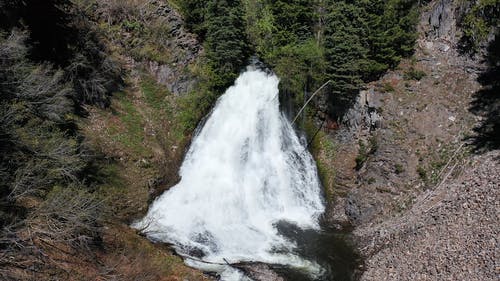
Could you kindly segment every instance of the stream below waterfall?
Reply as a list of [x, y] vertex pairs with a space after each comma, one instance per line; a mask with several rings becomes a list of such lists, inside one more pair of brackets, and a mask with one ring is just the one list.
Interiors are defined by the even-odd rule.
[[276, 76], [250, 66], [218, 100], [210, 115], [194, 137], [180, 170], [181, 181], [156, 199], [143, 219], [132, 225], [154, 241], [171, 243], [188, 265], [207, 271], [216, 272], [222, 281], [251, 280], [240, 271], [229, 265], [235, 263], [255, 262], [268, 264], [287, 280], [351, 280], [356, 258], [343, 233], [337, 233], [320, 226], [320, 218], [325, 210], [325, 204], [315, 162], [306, 147], [305, 140], [300, 138], [279, 108], [278, 88], [279, 80]]

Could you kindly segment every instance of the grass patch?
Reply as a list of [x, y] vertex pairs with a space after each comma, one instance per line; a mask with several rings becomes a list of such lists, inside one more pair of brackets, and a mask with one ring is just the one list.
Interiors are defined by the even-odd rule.
[[314, 125], [310, 119], [307, 119], [304, 125], [304, 129], [309, 137], [316, 135], [311, 142], [310, 149], [316, 161], [319, 176], [324, 188], [327, 200], [333, 199], [335, 191], [335, 180], [336, 172], [332, 162], [335, 156], [337, 148], [332, 139], [324, 132], [320, 130]]
[[381, 90], [382, 92], [387, 93], [394, 92], [395, 90], [394, 86], [390, 83], [388, 82], [384, 82], [382, 85]]
[[130, 96], [124, 93], [120, 93], [115, 95], [117, 103], [117, 115], [121, 123], [115, 127], [111, 126], [109, 130], [113, 140], [118, 142], [138, 155], [150, 155], [144, 144], [144, 128], [145, 122], [133, 103]]
[[149, 43], [146, 43], [142, 45], [132, 49], [130, 53], [133, 58], [139, 61], [153, 61], [157, 62], [161, 64], [168, 64], [171, 60], [170, 56], [167, 55], [168, 51], [156, 46]]
[[158, 84], [152, 77], [147, 76], [143, 76], [141, 80], [140, 86], [146, 102], [150, 107], [163, 113], [167, 113], [171, 115], [172, 108], [167, 99], [170, 94], [167, 89], [163, 86]]

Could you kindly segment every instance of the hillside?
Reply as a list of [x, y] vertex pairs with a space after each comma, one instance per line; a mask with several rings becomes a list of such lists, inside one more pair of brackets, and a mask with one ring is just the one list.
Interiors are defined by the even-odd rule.
[[[210, 278], [184, 265], [181, 259], [165, 246], [154, 245], [127, 226], [147, 210], [148, 203], [163, 189], [177, 180], [177, 170], [190, 134], [196, 123], [190, 120], [201, 113], [193, 111], [189, 100], [195, 79], [187, 67], [194, 64], [201, 49], [195, 37], [182, 29], [182, 18], [163, 2], [81, 1], [31, 1], [26, 3], [1, 1], [3, 16], [1, 50], [3, 55], [2, 66], [2, 195], [1, 207], [2, 223], [0, 274], [2, 280], [180, 280], [206, 280]], [[52, 16], [50, 21], [31, 16], [36, 10]], [[21, 88], [5, 88], [5, 80]], [[61, 38], [50, 37], [51, 32], [58, 32]], [[26, 92], [42, 99], [23, 96]], [[18, 118], [16, 114], [24, 114], [24, 120]]]
[[[488, 43], [474, 56], [462, 53], [460, 40], [463, 30], [459, 25], [460, 15], [464, 8], [460, 3], [449, 1], [432, 1], [421, 15], [416, 50], [412, 58], [404, 61], [394, 70], [388, 72], [379, 80], [368, 84], [345, 119], [345, 126], [335, 136], [339, 145], [333, 164], [336, 168], [338, 186], [348, 194], [338, 197], [330, 215], [332, 223], [340, 226], [348, 224], [357, 226], [354, 232], [360, 252], [365, 258], [362, 280], [495, 280], [498, 273], [494, 260], [498, 259], [498, 179], [498, 105], [498, 83], [487, 78], [498, 73], [498, 44], [493, 30]], [[486, 98], [489, 107], [478, 110], [477, 104], [484, 104]]]
[[[335, 261], [341, 280], [496, 280], [498, 270], [500, 133], [499, 46], [500, 2], [496, 0], [472, 1], [448, 0], [306, 1], [230, 0], [63, 0], [37, 1], [0, 0], [0, 226], [0, 280], [219, 280], [217, 274], [189, 268], [170, 245], [152, 242], [129, 225], [146, 214], [150, 205], [157, 197], [180, 181], [179, 169], [194, 135], [221, 96], [248, 64], [254, 63], [278, 74], [281, 109], [291, 121], [305, 101], [327, 81], [294, 125], [295, 130], [315, 159], [325, 198], [326, 212], [321, 219], [322, 233], [330, 238], [290, 229], [317, 242], [299, 247], [301, 251], [338, 258], [327, 251], [337, 251], [348, 260]], [[302, 280], [303, 276], [281, 266], [250, 262], [233, 265], [256, 280]]]

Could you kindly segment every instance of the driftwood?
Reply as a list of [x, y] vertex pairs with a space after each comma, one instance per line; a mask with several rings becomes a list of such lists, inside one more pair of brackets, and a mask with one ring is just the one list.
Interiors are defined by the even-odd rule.
[[294, 124], [305, 108], [312, 100], [315, 95], [327, 85], [333, 81], [329, 80], [328, 81], [324, 83], [321, 87], [317, 89], [305, 103], [301, 109], [299, 111], [295, 117], [292, 122], [292, 126]]
[[231, 266], [240, 270], [247, 276], [254, 280], [259, 281], [284, 281], [285, 279], [279, 275], [268, 265], [263, 263], [253, 262], [249, 262], [245, 263], [240, 263], [232, 264]]

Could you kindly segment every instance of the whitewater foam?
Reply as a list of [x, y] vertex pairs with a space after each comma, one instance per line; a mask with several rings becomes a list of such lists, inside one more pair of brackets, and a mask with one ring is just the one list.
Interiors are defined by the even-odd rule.
[[[181, 181], [154, 201], [145, 218], [133, 225], [144, 232], [151, 239], [174, 244], [177, 251], [185, 256], [195, 256], [204, 261], [223, 264], [249, 261], [288, 265], [312, 274], [320, 274], [321, 268], [315, 263], [301, 258], [294, 253], [295, 244], [279, 234], [274, 224], [280, 221], [291, 222], [302, 228], [319, 229], [318, 218], [325, 209], [314, 161], [287, 119], [279, 110], [278, 88], [279, 80], [275, 75], [248, 68], [220, 98], [203, 127], [194, 138], [180, 170]], [[199, 268], [220, 272], [222, 280], [245, 280], [244, 276], [228, 266], [213, 264], [187, 259], [186, 264]]]

